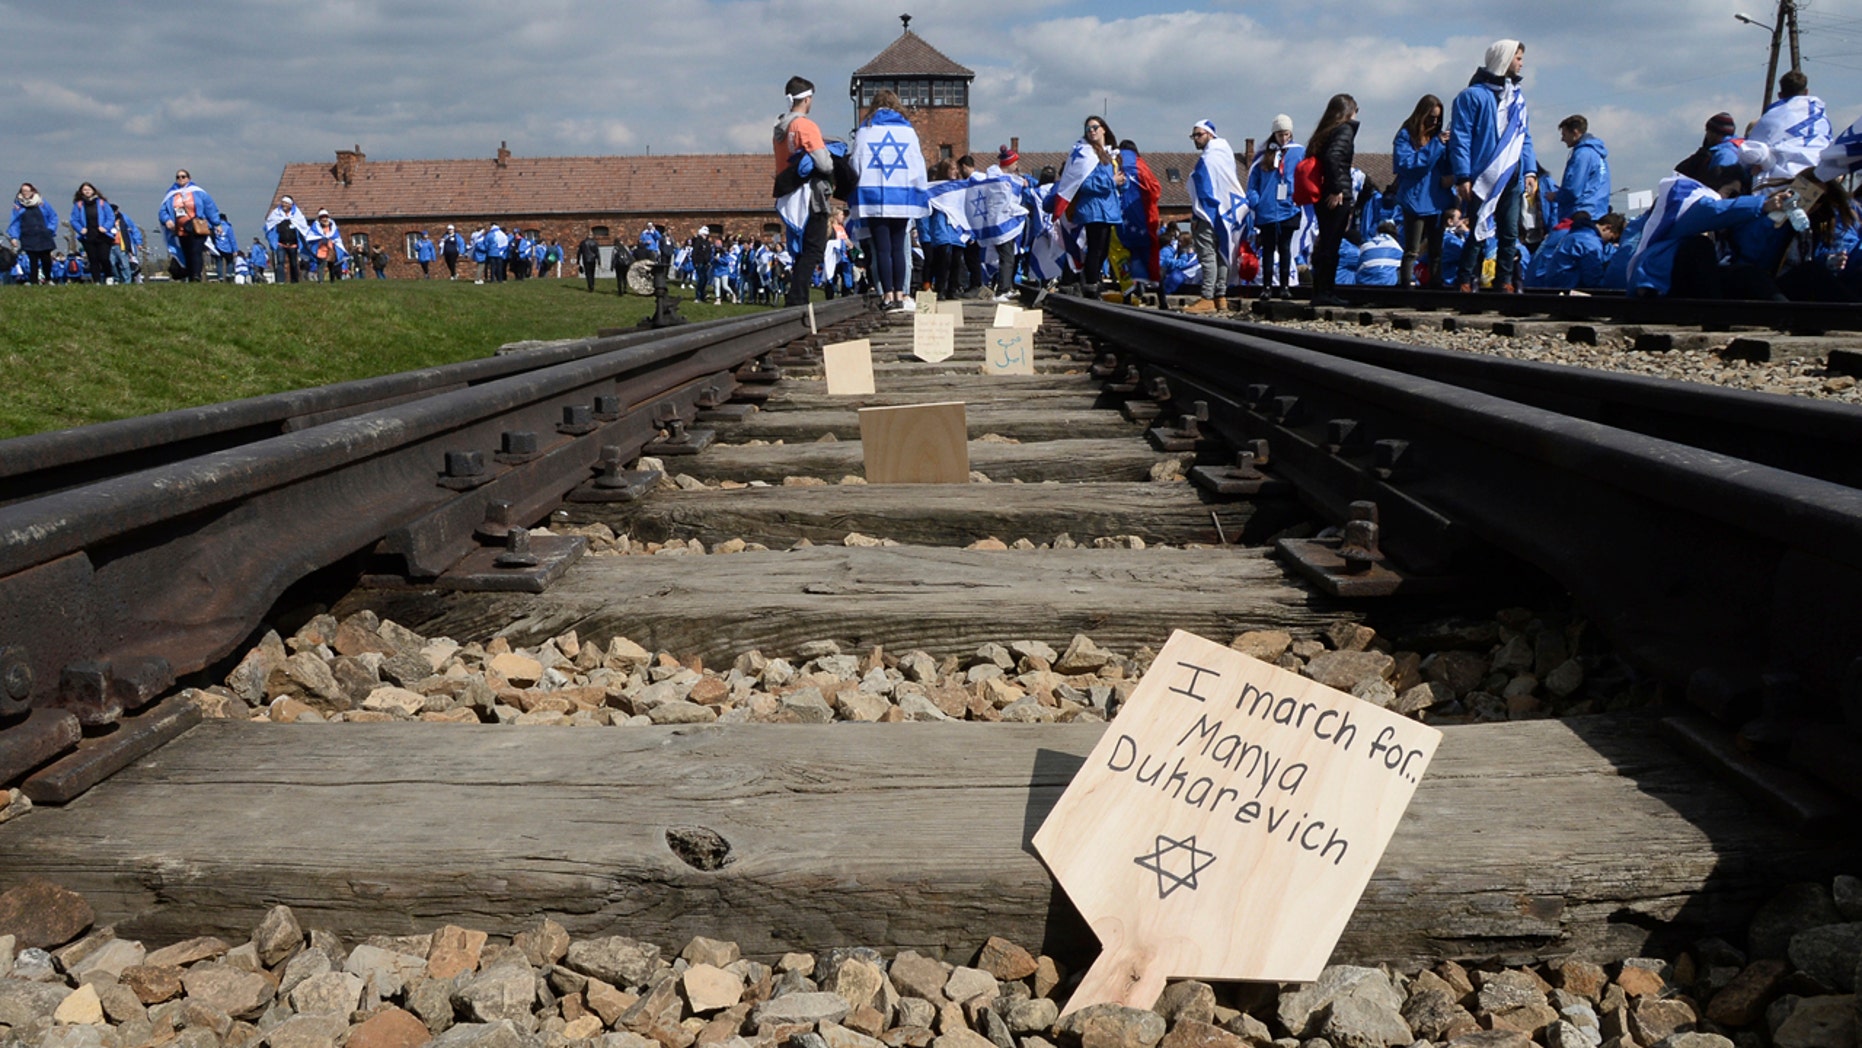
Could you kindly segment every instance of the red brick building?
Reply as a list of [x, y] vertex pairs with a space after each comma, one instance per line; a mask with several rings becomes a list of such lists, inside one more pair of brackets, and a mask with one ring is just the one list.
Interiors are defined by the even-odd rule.
[[[773, 174], [769, 153], [517, 158], [502, 142], [494, 157], [479, 159], [369, 161], [360, 147], [336, 151], [336, 162], [286, 164], [273, 199], [289, 194], [308, 215], [328, 208], [355, 253], [386, 244], [392, 259], [387, 272], [394, 277], [419, 276], [411, 257], [413, 238], [424, 229], [437, 241], [451, 223], [464, 235], [494, 222], [562, 243], [565, 275], [571, 275], [576, 247], [591, 231], [605, 247], [618, 235], [631, 245], [646, 223], [665, 225], [674, 239], [686, 240], [702, 226], [731, 235], [782, 234], [771, 200]], [[863, 120], [873, 94], [884, 87], [898, 92], [919, 135], [927, 163], [972, 152], [969, 135], [972, 71], [954, 62], [907, 28], [897, 40], [851, 75], [850, 93]], [[1187, 182], [1197, 157], [1193, 152], [1149, 151], [1148, 146], [1186, 143], [1188, 128], [1119, 127], [1138, 144], [1161, 184], [1160, 214], [1164, 221], [1185, 221], [1191, 212]], [[1034, 177], [1044, 165], [1060, 166], [1072, 142], [1050, 143], [1061, 150], [1022, 152], [1021, 170]], [[1390, 183], [1389, 154], [1359, 154], [1357, 164], [1377, 186]], [[984, 143], [973, 153], [980, 168], [995, 163], [995, 145]], [[1245, 167], [1255, 144], [1249, 137], [1237, 159]], [[1019, 137], [1008, 140], [1019, 151]]]

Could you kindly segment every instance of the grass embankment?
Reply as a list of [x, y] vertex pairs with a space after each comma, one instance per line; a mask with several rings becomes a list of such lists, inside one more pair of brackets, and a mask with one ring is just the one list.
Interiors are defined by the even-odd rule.
[[[374, 281], [266, 286], [148, 284], [135, 286], [0, 287], [0, 438], [386, 374], [485, 356], [509, 341], [587, 337], [600, 328], [631, 326], [652, 311], [651, 299], [616, 295], [610, 279], [589, 295], [581, 281], [547, 279], [479, 286], [466, 281]], [[680, 293], [682, 314], [694, 322], [759, 310], [767, 307], [693, 304], [689, 292]]]

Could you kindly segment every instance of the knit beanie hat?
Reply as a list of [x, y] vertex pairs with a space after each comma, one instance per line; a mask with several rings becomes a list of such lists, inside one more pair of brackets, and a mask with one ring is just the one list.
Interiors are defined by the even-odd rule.
[[1503, 77], [1507, 75], [1511, 67], [1512, 62], [1520, 47], [1519, 40], [1501, 39], [1491, 44], [1486, 51], [1483, 63], [1484, 70], [1492, 76]]
[[1736, 131], [1736, 122], [1729, 112], [1720, 112], [1709, 118], [1705, 125], [1706, 131], [1712, 134], [1723, 136], [1733, 135]]
[[1019, 162], [1019, 154], [1007, 144], [999, 145], [998, 154], [998, 166], [1006, 166]]
[[1279, 114], [1274, 117], [1271, 127], [1271, 132], [1286, 131], [1290, 133], [1293, 129], [1293, 122], [1291, 116], [1284, 114]]

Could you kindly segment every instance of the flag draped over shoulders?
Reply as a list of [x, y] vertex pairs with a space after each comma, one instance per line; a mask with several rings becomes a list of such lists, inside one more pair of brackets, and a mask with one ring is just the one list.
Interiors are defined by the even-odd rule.
[[1064, 206], [1071, 203], [1085, 181], [1101, 163], [1097, 153], [1087, 141], [1081, 139], [1075, 143], [1053, 185], [1053, 194], [1057, 210], [1064, 210]]
[[927, 175], [919, 140], [910, 122], [902, 115], [891, 109], [879, 109], [874, 112], [855, 134], [851, 157], [857, 169], [858, 183], [851, 205], [852, 214], [861, 218], [921, 218], [927, 211]]
[[1747, 136], [1747, 143], [1762, 143], [1768, 151], [1756, 176], [1758, 180], [1787, 179], [1818, 163], [1821, 153], [1832, 142], [1832, 129], [1824, 104], [1814, 96], [1800, 95], [1774, 102], [1764, 113]]
[[1508, 80], [1502, 90], [1498, 103], [1497, 117], [1499, 149], [1487, 166], [1474, 177], [1473, 194], [1482, 202], [1473, 227], [1476, 240], [1487, 240], [1496, 234], [1495, 213], [1499, 200], [1498, 190], [1503, 189], [1518, 169], [1529, 132], [1529, 116], [1523, 92], [1515, 81]]
[[1192, 211], [1196, 218], [1213, 227], [1218, 256], [1232, 263], [1249, 213], [1245, 189], [1238, 178], [1234, 152], [1225, 138], [1212, 137], [1205, 145], [1192, 173]]

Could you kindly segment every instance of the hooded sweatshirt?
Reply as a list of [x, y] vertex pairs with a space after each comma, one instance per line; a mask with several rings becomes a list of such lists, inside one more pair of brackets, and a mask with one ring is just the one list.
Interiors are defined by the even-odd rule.
[[1563, 222], [1579, 210], [1588, 212], [1593, 221], [1609, 212], [1611, 188], [1607, 149], [1602, 141], [1593, 135], [1585, 134], [1571, 149], [1555, 202], [1554, 223]]
[[[1515, 40], [1499, 40], [1488, 48], [1482, 65], [1452, 103], [1449, 150], [1451, 172], [1455, 183], [1475, 180], [1499, 152], [1505, 125], [1499, 104], [1509, 80], [1507, 72], [1520, 45]], [[1529, 128], [1526, 133], [1517, 171], [1536, 171], [1537, 161]]]

